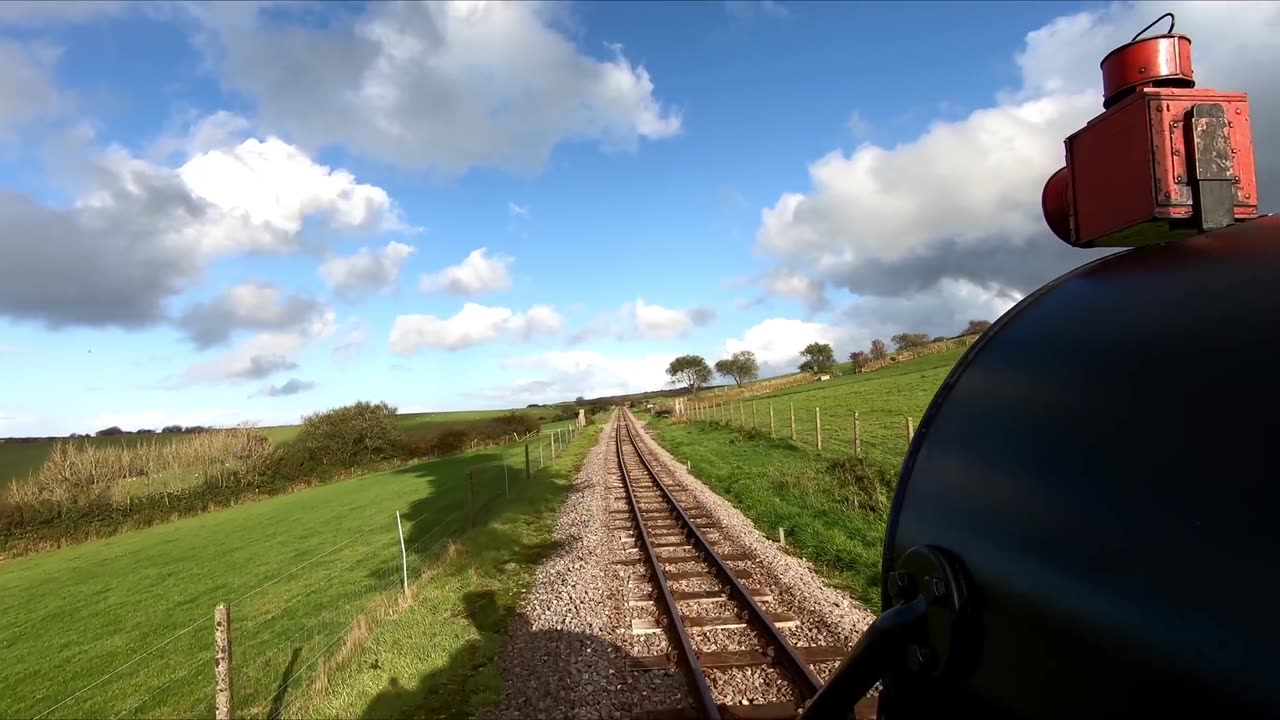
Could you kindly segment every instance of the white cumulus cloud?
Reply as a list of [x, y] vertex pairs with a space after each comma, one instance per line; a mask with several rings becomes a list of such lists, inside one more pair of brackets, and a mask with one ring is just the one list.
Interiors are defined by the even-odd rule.
[[729, 357], [732, 353], [746, 350], [754, 352], [764, 375], [794, 372], [799, 362], [800, 351], [811, 342], [821, 342], [836, 345], [840, 343], [841, 333], [836, 327], [823, 323], [783, 318], [770, 318], [747, 329], [740, 338], [726, 339], [720, 357]]
[[213, 299], [192, 305], [178, 318], [177, 323], [198, 347], [204, 348], [224, 342], [236, 331], [241, 329], [278, 330], [306, 327], [317, 323], [324, 324], [331, 313], [325, 305], [315, 300], [295, 294], [287, 296], [276, 286], [255, 282], [248, 282], [231, 287]]
[[415, 250], [414, 246], [391, 240], [383, 249], [372, 252], [365, 246], [352, 256], [330, 258], [323, 262], [318, 271], [329, 287], [344, 299], [353, 300], [363, 296], [367, 293], [392, 287], [398, 279], [402, 266]]
[[321, 28], [286, 12], [267, 19], [255, 4], [229, 3], [186, 6], [206, 31], [203, 45], [228, 86], [251, 97], [267, 124], [286, 129], [307, 146], [340, 145], [406, 167], [435, 169], [453, 175], [481, 165], [529, 172], [540, 168], [556, 145], [570, 140], [593, 140], [608, 148], [633, 149], [641, 139], [667, 138], [681, 131], [681, 115], [657, 100], [652, 79], [644, 67], [633, 65], [616, 45], [601, 59], [580, 51], [560, 27], [568, 8], [558, 3], [397, 2], [366, 5], [354, 21]]
[[179, 176], [196, 195], [229, 212], [243, 214], [250, 222], [281, 230], [290, 235], [298, 234], [304, 218], [310, 215], [327, 215], [336, 228], [405, 229], [388, 194], [381, 187], [357, 182], [350, 172], [318, 164], [299, 148], [273, 137], [262, 140], [250, 138], [233, 147], [206, 151], [194, 156], [178, 169]]
[[431, 274], [424, 274], [420, 280], [420, 289], [424, 292], [435, 292], [474, 297], [485, 293], [506, 290], [511, 287], [509, 269], [515, 259], [502, 255], [489, 256], [487, 248], [482, 247], [473, 251], [457, 265], [450, 266]]
[[[1021, 73], [1020, 86], [994, 94], [994, 103], [955, 121], [935, 121], [921, 136], [890, 147], [864, 142], [851, 151], [834, 150], [809, 164], [809, 189], [785, 193], [762, 212], [756, 246], [778, 262], [780, 270], [762, 279], [766, 294], [814, 299], [826, 285], [845, 289], [855, 298], [897, 299], [896, 312], [918, 319], [920, 312], [901, 309], [903, 301], [930, 306], [940, 297], [963, 297], [970, 306], [989, 312], [1060, 274], [1105, 252], [1071, 249], [1048, 233], [1040, 211], [1040, 191], [1049, 175], [1063, 164], [1063, 139], [1102, 110], [1100, 60], [1160, 12], [1153, 5], [1112, 4], [1055, 20], [1029, 33], [1015, 61]], [[1263, 206], [1280, 198], [1264, 189], [1280, 186], [1280, 157], [1271, 150], [1280, 140], [1280, 76], [1267, 69], [1280, 64], [1280, 7], [1266, 3], [1191, 2], [1178, 5], [1178, 31], [1191, 35], [1199, 86], [1250, 92]]]
[[252, 139], [200, 153], [178, 168], [143, 160], [114, 144], [98, 152], [84, 146], [72, 173], [81, 185], [72, 189], [76, 200], [68, 206], [46, 205], [18, 192], [0, 189], [0, 289], [0, 315], [54, 327], [81, 326], [145, 327], [168, 317], [168, 302], [192, 284], [209, 264], [217, 259], [249, 253], [295, 251], [304, 219], [317, 218], [339, 229], [394, 227], [399, 220], [394, 206], [381, 188], [356, 182], [349, 173], [314, 163], [299, 149], [269, 137], [265, 142]]
[[503, 368], [521, 371], [527, 375], [514, 382], [480, 390], [473, 394], [482, 397], [505, 398], [508, 407], [535, 402], [546, 403], [572, 399], [579, 396], [591, 398], [663, 389], [668, 386], [665, 368], [672, 358], [666, 354], [648, 354], [636, 356], [611, 355], [589, 350], [551, 351], [532, 355], [507, 357], [501, 364]]
[[389, 346], [391, 352], [401, 355], [411, 355], [425, 348], [457, 350], [508, 336], [527, 340], [536, 336], [558, 333], [563, 325], [562, 318], [552, 307], [537, 304], [522, 314], [505, 307], [491, 307], [467, 302], [458, 313], [448, 318], [421, 314], [397, 316], [390, 331]]
[[704, 326], [715, 320], [715, 312], [709, 308], [700, 306], [683, 309], [673, 309], [645, 302], [641, 297], [634, 302], [624, 305], [623, 313], [631, 316], [635, 327], [641, 336], [652, 339], [672, 339], [682, 337], [694, 328]]

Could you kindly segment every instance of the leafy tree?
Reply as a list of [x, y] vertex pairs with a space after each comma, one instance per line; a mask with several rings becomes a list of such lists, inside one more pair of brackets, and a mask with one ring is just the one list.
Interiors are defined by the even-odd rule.
[[868, 354], [871, 360], [876, 361], [884, 359], [887, 355], [887, 349], [885, 343], [881, 340], [877, 338], [871, 342], [869, 352]]
[[868, 363], [870, 359], [867, 353], [863, 351], [854, 351], [849, 354], [849, 360], [856, 371], [861, 371]]
[[183, 426], [175, 424], [173, 425], [164, 426], [161, 432], [164, 433], [179, 433], [183, 432]]
[[720, 360], [715, 363], [715, 371], [722, 376], [733, 378], [737, 386], [755, 379], [759, 376], [759, 366], [756, 357], [752, 351], [744, 350], [732, 354], [730, 358]]
[[819, 374], [830, 372], [835, 363], [833, 347], [826, 343], [812, 342], [801, 351], [801, 355], [804, 359], [799, 367], [799, 371]]
[[585, 404], [585, 398], [582, 396], [577, 396], [574, 401], [575, 405], [581, 405]]
[[94, 434], [100, 437], [113, 436], [126, 434], [124, 430], [117, 426], [113, 426], [98, 431]]
[[992, 324], [990, 321], [978, 320], [970, 320], [966, 328], [961, 334], [963, 336], [979, 334], [989, 329]]
[[298, 436], [289, 444], [300, 452], [304, 452], [318, 465], [331, 468], [353, 468], [368, 463], [403, 456], [405, 437], [398, 421], [396, 408], [384, 402], [376, 403], [362, 401], [353, 404], [304, 416]]
[[891, 340], [895, 345], [897, 351], [902, 351], [911, 349], [925, 345], [929, 343], [929, 336], [925, 333], [907, 333], [903, 332], [893, 336]]
[[673, 383], [687, 387], [694, 396], [699, 388], [709, 382], [713, 378], [713, 374], [705, 359], [700, 356], [691, 354], [677, 357], [669, 365], [666, 372]]

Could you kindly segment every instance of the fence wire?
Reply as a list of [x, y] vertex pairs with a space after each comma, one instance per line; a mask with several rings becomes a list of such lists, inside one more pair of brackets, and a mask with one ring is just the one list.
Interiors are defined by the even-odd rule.
[[[506, 500], [521, 496], [527, 456], [531, 473], [551, 464], [551, 437], [554, 432], [556, 458], [581, 434], [577, 428], [557, 428], [508, 446], [501, 458], [478, 461], [448, 483], [471, 483], [471, 488], [456, 486], [450, 499], [453, 512], [424, 532], [417, 529], [418, 519], [405, 526], [419, 536], [406, 545], [404, 567], [393, 512], [267, 581], [239, 595], [229, 603], [235, 612], [232, 625], [233, 686], [239, 691], [260, 693], [263, 682], [279, 676], [280, 684], [251, 705], [235, 704], [250, 715], [273, 705], [272, 714], [294, 706], [304, 695], [295, 686], [305, 687], [305, 673], [318, 665], [378, 601], [385, 600], [390, 592], [401, 591], [405, 571], [411, 584], [439, 560], [437, 553], [446, 543], [487, 522]], [[212, 610], [217, 598], [210, 598], [208, 613], [32, 717], [41, 720], [60, 709], [66, 714], [112, 717], [207, 717], [214, 706], [212, 648], [205, 644], [213, 638], [190, 634], [213, 627]], [[288, 598], [247, 623], [240, 622], [248, 611], [246, 602], [336, 553], [340, 562], [300, 591], [290, 586], [283, 595]], [[296, 650], [317, 647], [300, 666], [291, 661], [278, 676], [271, 672], [305, 635], [306, 639]], [[127, 707], [110, 709], [99, 695], [108, 687], [125, 694]], [[380, 529], [386, 533], [384, 540], [347, 555], [348, 547]], [[289, 624], [301, 617], [309, 619], [282, 641], [270, 627]], [[323, 598], [325, 609], [300, 616], [289, 612], [316, 598]], [[73, 701], [96, 697], [99, 701], [71, 714], [65, 708]], [[194, 695], [200, 701], [186, 712], [173, 707], [190, 701]], [[183, 692], [185, 687], [200, 688], [197, 693]], [[355, 579], [343, 584], [344, 577]]]

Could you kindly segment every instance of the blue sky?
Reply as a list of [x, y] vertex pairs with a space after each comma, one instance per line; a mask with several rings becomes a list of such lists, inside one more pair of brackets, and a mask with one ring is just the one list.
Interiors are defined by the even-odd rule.
[[[1039, 219], [1039, 187], [1061, 161], [1061, 139], [1100, 110], [1097, 62], [1161, 11], [1152, 6], [1074, 3], [627, 3], [452, 5], [64, 4], [10, 2], [0, 12], [0, 220], [0, 435], [55, 434], [180, 423], [293, 422], [304, 413], [360, 399], [387, 400], [411, 411], [513, 406], [654, 388], [674, 355], [696, 351], [712, 361], [737, 349], [753, 349], [769, 371], [790, 370], [800, 347], [814, 339], [833, 342], [840, 356], [899, 331], [954, 333], [969, 319], [992, 319], [1033, 288], [1092, 255], [1057, 244]], [[1254, 17], [1243, 39], [1203, 4], [1179, 6], [1179, 29], [1194, 37], [1200, 74], [1257, 94], [1268, 79], [1226, 48], [1229, 38], [1264, 53], [1278, 13], [1261, 3], [1239, 6]]]

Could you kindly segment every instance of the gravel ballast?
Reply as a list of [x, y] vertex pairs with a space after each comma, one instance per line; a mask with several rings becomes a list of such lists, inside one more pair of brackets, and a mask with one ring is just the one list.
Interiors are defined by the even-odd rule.
[[[627, 718], [633, 713], [687, 706], [685, 679], [675, 670], [636, 671], [628, 669], [628, 658], [662, 654], [672, 649], [664, 633], [633, 634], [631, 620], [659, 615], [654, 604], [628, 604], [628, 594], [650, 589], [645, 566], [613, 564], [615, 560], [639, 555], [624, 549], [636, 543], [619, 529], [625, 519], [608, 513], [626, 506], [616, 499], [619, 476], [613, 445], [614, 429], [621, 415], [614, 415], [589, 452], [558, 518], [554, 537], [560, 548], [538, 568], [532, 587], [524, 599], [500, 660], [506, 686], [502, 699], [481, 716], [488, 718]], [[772, 591], [773, 599], [761, 603], [767, 611], [793, 613], [800, 623], [783, 631], [796, 645], [838, 645], [849, 649], [875, 616], [843, 593], [829, 588], [805, 561], [785, 553], [730, 504], [708, 489], [643, 431], [634, 436], [664, 480], [683, 484], [684, 505], [701, 508], [720, 529], [714, 532], [720, 552], [747, 552], [752, 560], [732, 563], [735, 570], [748, 569], [755, 575], [746, 584]], [[789, 694], [777, 685], [775, 668], [758, 667], [709, 672], [709, 681], [720, 702], [765, 702]], [[753, 630], [720, 629], [692, 633], [696, 648], [718, 650], [760, 647]], [[718, 614], [733, 609], [718, 601], [704, 604], [682, 603], [682, 612], [689, 616]], [[704, 570], [702, 562], [664, 563], [666, 572]], [[681, 581], [680, 589], [713, 589], [703, 581]], [[815, 667], [824, 678], [836, 663]]]
[[797, 628], [783, 628], [789, 639], [804, 637], [806, 643], [821, 641], [851, 649], [861, 634], [875, 618], [875, 614], [844, 593], [829, 587], [807, 561], [788, 554], [775, 542], [767, 538], [736, 508], [704, 485], [645, 431], [636, 435], [650, 460], [664, 476], [682, 483], [695, 502], [720, 526], [721, 544], [751, 554], [753, 561], [733, 564], [735, 568], [750, 569], [756, 576], [749, 584], [772, 588], [774, 596], [771, 606], [794, 614], [802, 621]]

